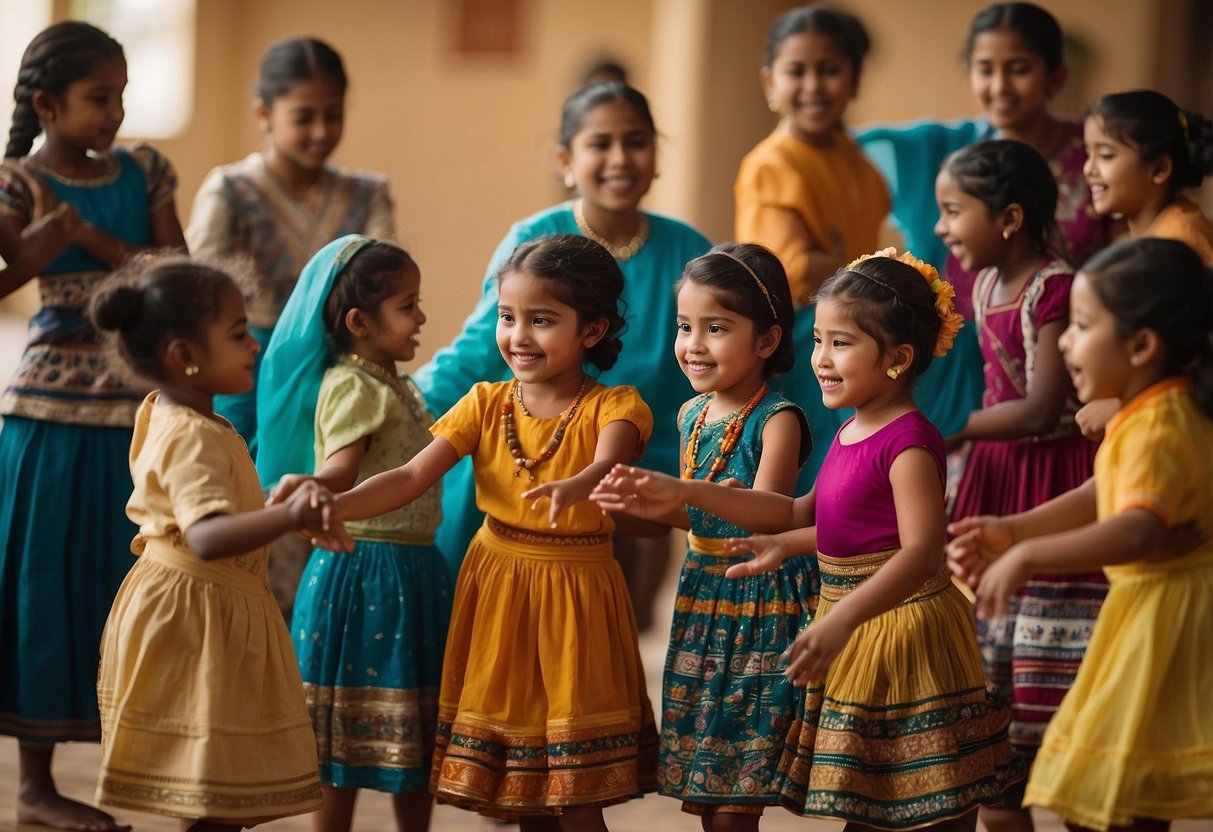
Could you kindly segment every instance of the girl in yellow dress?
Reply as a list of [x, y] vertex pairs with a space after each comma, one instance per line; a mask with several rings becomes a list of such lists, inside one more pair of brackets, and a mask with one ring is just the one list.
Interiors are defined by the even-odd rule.
[[134, 370], [158, 384], [138, 409], [129, 458], [135, 488], [126, 511], [139, 530], [130, 547], [139, 557], [118, 591], [102, 637], [98, 689], [102, 729], [102, 759], [96, 798], [101, 804], [193, 820], [189, 830], [231, 829], [318, 809], [320, 797], [315, 741], [290, 638], [266, 580], [267, 543], [292, 529], [323, 527], [331, 494], [311, 482], [283, 505], [264, 507], [258, 476], [242, 439], [213, 409], [213, 397], [250, 389], [258, 345], [249, 332], [242, 293], [226, 273], [181, 257], [137, 262], [107, 283], [95, 297], [91, 314], [98, 329], [116, 333], [120, 354]]
[[1031, 772], [1024, 803], [1058, 811], [1072, 828], [1163, 830], [1173, 818], [1213, 816], [1213, 670], [1206, 648], [1213, 635], [1213, 433], [1213, 275], [1189, 246], [1173, 240], [1143, 239], [1113, 246], [1092, 258], [1076, 276], [1071, 294], [1071, 323], [1059, 342], [1081, 401], [1110, 397], [1124, 403], [1109, 423], [1095, 462], [1095, 476], [1079, 487], [1028, 512], [1001, 518], [979, 516], [954, 523], [949, 555], [953, 570], [977, 586], [979, 615], [1001, 614], [1015, 591], [1035, 572], [1085, 571], [1103, 566], [1111, 584], [1078, 675], [1049, 725]]
[[510, 381], [478, 383], [430, 429], [436, 439], [404, 466], [373, 476], [339, 497], [335, 514], [351, 521], [395, 510], [419, 497], [464, 456], [473, 458], [477, 505], [488, 517], [472, 541], [458, 578], [442, 673], [437, 744], [430, 784], [438, 799], [493, 816], [519, 819], [524, 830], [558, 827], [567, 830], [605, 830], [601, 807], [656, 790], [656, 733], [639, 657], [634, 616], [620, 568], [612, 555], [613, 520], [587, 499], [592, 487], [616, 463], [639, 459], [652, 427], [652, 414], [633, 387], [600, 385], [586, 370], [587, 363], [602, 372], [615, 364], [624, 322], [618, 308], [624, 278], [614, 258], [600, 244], [579, 235], [561, 235], [536, 238], [517, 247], [498, 273], [497, 345], [515, 377]]

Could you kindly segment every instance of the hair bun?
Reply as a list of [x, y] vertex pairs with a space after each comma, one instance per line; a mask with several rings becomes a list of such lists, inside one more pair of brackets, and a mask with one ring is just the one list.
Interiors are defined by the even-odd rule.
[[124, 330], [137, 322], [143, 307], [143, 293], [137, 288], [127, 285], [118, 285], [102, 291], [95, 297], [92, 307], [92, 317], [97, 328], [103, 330]]

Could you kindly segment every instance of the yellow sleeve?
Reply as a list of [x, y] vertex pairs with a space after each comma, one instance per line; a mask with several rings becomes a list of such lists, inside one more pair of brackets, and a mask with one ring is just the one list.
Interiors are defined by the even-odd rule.
[[1201, 451], [1169, 420], [1153, 418], [1143, 413], [1140, 418], [1122, 426], [1122, 435], [1116, 437], [1119, 445], [1113, 487], [1112, 511], [1117, 515], [1134, 508], [1147, 509], [1169, 527], [1184, 519], [1178, 515], [1182, 506], [1189, 501], [1196, 484], [1197, 473], [1194, 462], [1202, 458]]
[[783, 265], [795, 299], [803, 294], [803, 277], [808, 269], [811, 248], [826, 250], [827, 242], [814, 239], [805, 215], [811, 203], [807, 183], [801, 174], [773, 153], [766, 153], [762, 159], [748, 159], [743, 162], [734, 190], [735, 200], [735, 236], [738, 241], [760, 243], [773, 251]]
[[476, 450], [486, 429], [486, 415], [494, 399], [494, 389], [501, 385], [485, 382], [479, 382], [430, 427], [430, 431], [433, 436], [446, 438], [461, 456], [470, 455]]
[[176, 524], [183, 533], [199, 520], [214, 514], [234, 514], [240, 511], [235, 470], [224, 444], [215, 436], [212, 429], [176, 430], [166, 441], [154, 475], [168, 499]]
[[638, 459], [643, 456], [645, 445], [652, 432], [653, 418], [651, 410], [634, 387], [627, 386], [610, 387], [607, 399], [599, 409], [597, 423], [599, 434], [606, 425], [616, 421], [626, 421], [635, 425], [640, 433], [640, 438], [632, 459]]

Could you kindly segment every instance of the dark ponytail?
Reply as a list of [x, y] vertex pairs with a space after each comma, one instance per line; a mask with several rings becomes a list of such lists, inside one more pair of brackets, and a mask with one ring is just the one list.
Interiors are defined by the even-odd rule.
[[113, 57], [124, 57], [121, 45], [101, 29], [81, 21], [69, 20], [50, 26], [34, 37], [23, 55], [14, 92], [15, 105], [5, 154], [5, 158], [19, 158], [27, 155], [42, 128], [33, 104], [34, 95], [40, 90], [60, 98], [72, 83], [88, 77], [100, 61]]

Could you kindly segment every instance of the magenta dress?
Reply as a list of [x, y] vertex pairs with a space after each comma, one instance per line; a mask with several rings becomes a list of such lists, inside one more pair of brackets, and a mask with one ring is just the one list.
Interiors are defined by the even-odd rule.
[[[1083, 141], [1083, 121], [1073, 122], [1071, 135], [1046, 159], [1058, 187], [1058, 199], [1055, 217], [1066, 246], [1065, 259], [1076, 266], [1081, 266], [1088, 258], [1107, 244], [1110, 238], [1108, 219], [1098, 215], [1094, 209], [1088, 184], [1083, 173], [1086, 156]], [[954, 284], [957, 294], [957, 308], [967, 320], [973, 320], [972, 293], [977, 273], [966, 271], [955, 257], [949, 254], [945, 266], [945, 278]], [[981, 136], [980, 140], [995, 139], [997, 135], [992, 128]]]
[[[1011, 615], [1004, 619], [977, 623], [989, 678], [1014, 702], [1014, 716], [1010, 734], [1019, 767], [1026, 773], [1048, 722], [1078, 670], [1107, 587], [1102, 571], [1080, 574], [1034, 576], [1013, 601]], [[953, 519], [984, 514], [1003, 516], [1031, 509], [1082, 484], [1092, 476], [1097, 444], [1082, 437], [1073, 419], [1078, 405], [1072, 394], [1058, 426], [1049, 435], [1011, 440], [975, 440], [960, 484]], [[993, 307], [989, 301], [999, 276], [993, 267], [979, 273], [973, 297], [986, 378], [985, 407], [1026, 396], [1034, 368], [1038, 331], [1048, 323], [1068, 319], [1072, 272], [1067, 264], [1053, 259], [1030, 279], [1015, 302]]]
[[[823, 680], [811, 683], [786, 739], [780, 765], [780, 803], [796, 813], [896, 830], [916, 828], [964, 815], [983, 803], [995, 802], [1005, 787], [1012, 756], [1005, 731], [1011, 714], [996, 690], [987, 688], [969, 603], [949, 578], [941, 550], [938, 571], [901, 604], [857, 626]], [[944, 443], [938, 430], [917, 410], [899, 417], [866, 439], [845, 445], [833, 438], [815, 486], [821, 593], [816, 622], [826, 620], [834, 606], [896, 554], [900, 545], [890, 474], [893, 462], [904, 450], [925, 447], [937, 465], [941, 502], [944, 484]]]

